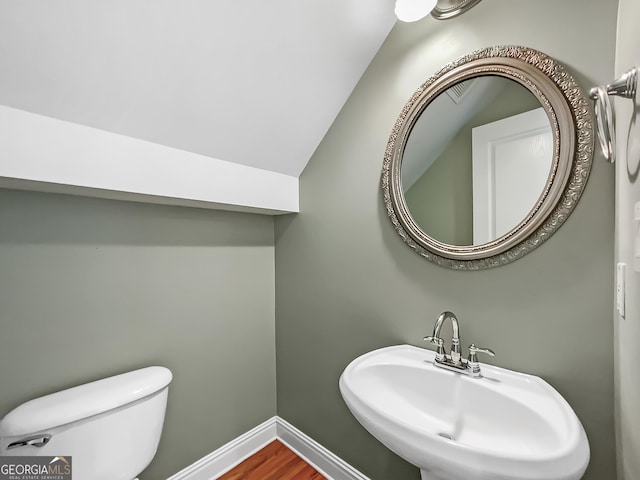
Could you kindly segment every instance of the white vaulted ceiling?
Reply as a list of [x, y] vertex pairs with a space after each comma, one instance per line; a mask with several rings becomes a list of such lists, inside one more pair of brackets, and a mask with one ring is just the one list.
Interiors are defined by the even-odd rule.
[[0, 104], [10, 107], [159, 144], [217, 159], [298, 177], [395, 22], [391, 0], [0, 0]]

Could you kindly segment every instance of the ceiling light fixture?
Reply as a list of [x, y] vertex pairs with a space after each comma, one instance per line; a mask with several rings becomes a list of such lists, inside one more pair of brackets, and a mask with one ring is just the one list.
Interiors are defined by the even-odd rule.
[[435, 18], [439, 20], [449, 19], [457, 16], [467, 11], [482, 0], [396, 0], [395, 5], [395, 13], [398, 19], [404, 22], [414, 22], [423, 18], [430, 13]]
[[435, 0], [396, 0], [395, 7], [395, 13], [398, 19], [404, 22], [414, 22], [423, 18], [429, 14], [436, 5], [437, 1]]
[[433, 17], [439, 20], [443, 20], [455, 17], [467, 11], [482, 0], [437, 0], [437, 4], [431, 13]]

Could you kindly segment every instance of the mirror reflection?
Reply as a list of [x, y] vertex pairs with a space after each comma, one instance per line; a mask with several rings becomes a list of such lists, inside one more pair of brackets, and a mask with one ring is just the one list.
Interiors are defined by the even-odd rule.
[[527, 88], [512, 80], [496, 75], [471, 78], [453, 85], [430, 102], [415, 123], [408, 138], [402, 158], [401, 179], [405, 200], [413, 220], [430, 237], [440, 242], [457, 246], [482, 245], [502, 236], [520, 224], [537, 203], [547, 183], [552, 164], [554, 149], [551, 126], [546, 113], [535, 96]]

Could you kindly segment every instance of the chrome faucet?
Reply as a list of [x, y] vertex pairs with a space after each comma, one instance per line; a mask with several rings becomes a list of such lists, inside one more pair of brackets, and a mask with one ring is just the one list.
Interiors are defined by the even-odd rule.
[[[440, 339], [444, 343], [440, 335], [441, 329], [443, 324], [447, 319], [451, 319], [453, 332], [451, 342], [451, 349], [450, 360], [455, 365], [461, 365], [460, 343], [459, 328], [459, 323], [455, 314], [449, 311], [444, 311], [438, 318], [434, 326], [432, 337], [426, 337], [425, 340], [432, 341], [436, 339]], [[443, 346], [443, 354], [447, 357]], [[437, 345], [440, 342], [436, 342]]]
[[[469, 345], [469, 359], [462, 358], [460, 351], [460, 329], [457, 317], [451, 311], [444, 311], [438, 318], [435, 324], [432, 336], [424, 337], [424, 340], [436, 345], [436, 356], [434, 360], [434, 365], [459, 373], [465, 374], [474, 378], [478, 378], [482, 377], [480, 365], [477, 359], [477, 353], [484, 353], [495, 357], [495, 353], [490, 349], [480, 348], [473, 344]], [[440, 335], [442, 326], [446, 320], [451, 320], [453, 329], [451, 343], [451, 350], [450, 355], [447, 355], [444, 345], [444, 341]]]

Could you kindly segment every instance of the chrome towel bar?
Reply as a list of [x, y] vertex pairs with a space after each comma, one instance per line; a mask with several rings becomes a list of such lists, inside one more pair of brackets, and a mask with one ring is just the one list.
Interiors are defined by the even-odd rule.
[[613, 109], [611, 105], [610, 96], [618, 96], [630, 99], [635, 99], [636, 92], [637, 88], [638, 68], [634, 67], [612, 83], [605, 86], [598, 86], [591, 89], [589, 95], [595, 102], [595, 109], [597, 133], [602, 151], [606, 159], [611, 163], [615, 162], [616, 149], [615, 140], [615, 118]]

